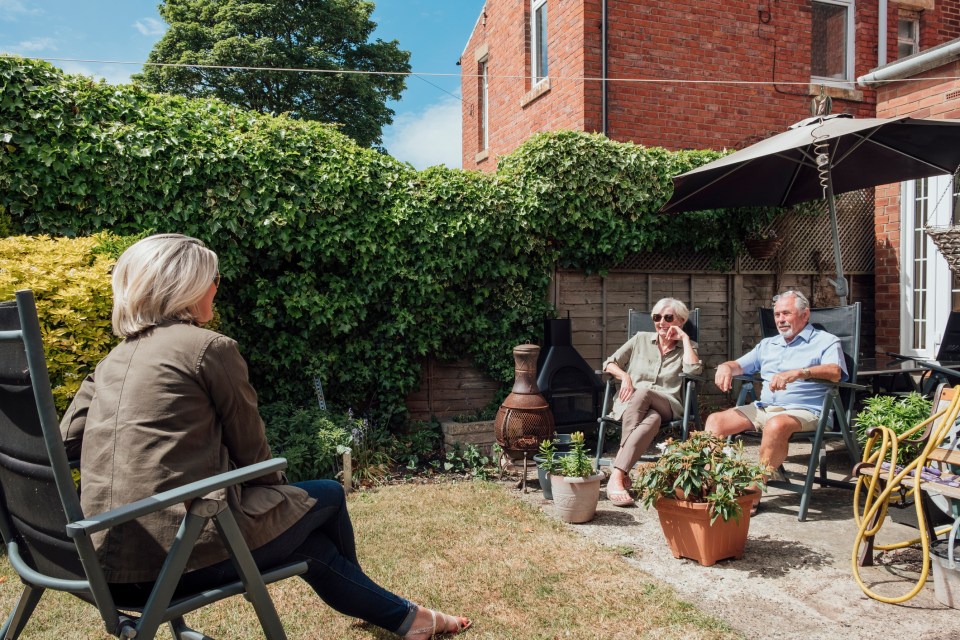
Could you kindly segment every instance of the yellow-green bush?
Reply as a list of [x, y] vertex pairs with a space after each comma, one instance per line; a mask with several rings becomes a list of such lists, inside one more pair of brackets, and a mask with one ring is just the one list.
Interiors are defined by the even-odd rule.
[[114, 242], [115, 238], [100, 235], [73, 239], [60, 238], [17, 236], [0, 239], [0, 300], [12, 299], [16, 290], [33, 289], [36, 300], [51, 383], [58, 410], [64, 411], [84, 378], [118, 341], [112, 334], [110, 319], [112, 303], [109, 269], [116, 260], [109, 252], [97, 251], [107, 241]]

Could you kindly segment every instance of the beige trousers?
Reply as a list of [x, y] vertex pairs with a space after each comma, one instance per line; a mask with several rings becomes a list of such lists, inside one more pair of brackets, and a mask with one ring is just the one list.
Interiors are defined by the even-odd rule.
[[669, 400], [666, 395], [648, 388], [637, 388], [630, 399], [621, 419], [622, 429], [620, 448], [613, 463], [614, 467], [626, 473], [634, 466], [649, 446], [659, 431], [662, 421], [671, 421], [673, 414]]

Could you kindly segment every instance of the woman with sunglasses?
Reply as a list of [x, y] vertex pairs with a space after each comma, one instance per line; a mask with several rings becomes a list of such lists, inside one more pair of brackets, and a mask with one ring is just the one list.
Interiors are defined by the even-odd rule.
[[[220, 284], [217, 255], [197, 239], [177, 234], [160, 234], [143, 239], [126, 250], [113, 268], [113, 329], [123, 340], [101, 361], [83, 383], [60, 425], [69, 457], [79, 458], [82, 478], [81, 504], [85, 513], [96, 513], [239, 467], [271, 458], [255, 392], [248, 381], [246, 364], [234, 340], [201, 327], [213, 318], [213, 302]], [[462, 631], [471, 621], [422, 608], [374, 583], [363, 571], [356, 556], [353, 531], [342, 486], [328, 479], [288, 484], [282, 474], [275, 472], [226, 491], [227, 502], [258, 566], [272, 566], [288, 560], [305, 560], [309, 569], [300, 577], [332, 608], [413, 640]], [[110, 529], [92, 539], [116, 599], [122, 602], [142, 602], [151, 591], [176, 532], [185, 509], [179, 505]], [[187, 592], [217, 587], [237, 576], [212, 522], [201, 533], [177, 590]]]
[[682, 329], [690, 313], [684, 303], [673, 298], [664, 298], [657, 302], [651, 313], [655, 331], [637, 333], [604, 362], [603, 370], [620, 380], [620, 387], [611, 414], [613, 418], [621, 420], [622, 430], [620, 447], [613, 463], [607, 486], [607, 496], [615, 506], [630, 506], [635, 503], [628, 490], [630, 471], [650, 445], [658, 432], [662, 421], [669, 421], [683, 412], [680, 400], [682, 385], [681, 373], [700, 375], [704, 369], [696, 351], [697, 345]]

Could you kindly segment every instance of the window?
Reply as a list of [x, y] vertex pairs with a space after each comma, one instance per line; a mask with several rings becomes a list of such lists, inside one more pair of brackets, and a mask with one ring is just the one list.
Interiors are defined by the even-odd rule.
[[854, 7], [853, 0], [815, 0], [812, 5], [811, 75], [817, 80], [849, 81], [853, 77]]
[[548, 77], [548, 70], [547, 7], [547, 0], [531, 0], [531, 41], [532, 84], [535, 84]]
[[478, 138], [480, 150], [484, 150], [488, 148], [489, 102], [489, 87], [488, 66], [487, 59], [484, 59], [479, 62], [478, 69], [479, 91], [478, 97], [479, 111], [479, 133]]
[[915, 18], [904, 19], [902, 18], [898, 20], [898, 59], [904, 58], [919, 51], [919, 20]]

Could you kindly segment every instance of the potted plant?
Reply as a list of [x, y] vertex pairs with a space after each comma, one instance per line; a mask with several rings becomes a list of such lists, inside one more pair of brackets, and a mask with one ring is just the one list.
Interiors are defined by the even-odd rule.
[[744, 244], [750, 256], [758, 260], [765, 260], [774, 256], [779, 249], [782, 243], [782, 239], [778, 237], [776, 231], [772, 228], [762, 228], [753, 232], [744, 240]]
[[600, 483], [603, 475], [595, 471], [592, 461], [587, 453], [582, 432], [572, 434], [570, 453], [561, 457], [553, 457], [549, 474], [554, 503], [561, 519], [569, 523], [582, 523], [591, 520], [595, 515], [600, 493]]
[[643, 506], [657, 508], [662, 529], [674, 556], [691, 558], [708, 567], [721, 559], [742, 557], [748, 531], [751, 505], [764, 485], [763, 466], [745, 460], [742, 441], [732, 445], [723, 438], [701, 431], [691, 433], [686, 441], [668, 440], [658, 446], [663, 453], [658, 460], [642, 467], [633, 485]]
[[[886, 395], [878, 395], [865, 399], [863, 408], [856, 415], [856, 431], [858, 441], [862, 448], [867, 442], [867, 429], [879, 426], [886, 426], [899, 435], [904, 433], [930, 417], [932, 401], [916, 392], [911, 392], [905, 396], [897, 397]], [[918, 454], [918, 447], [907, 438], [898, 451], [897, 464], [906, 464]]]

